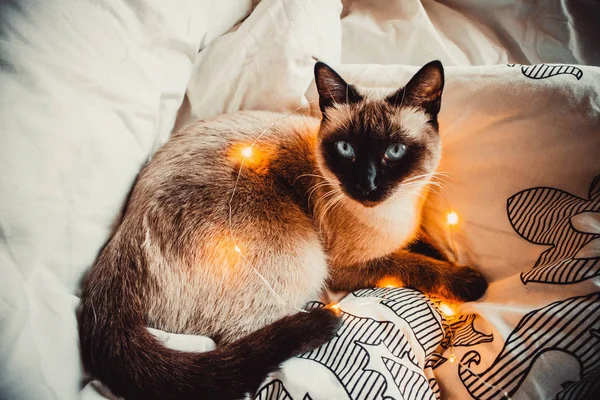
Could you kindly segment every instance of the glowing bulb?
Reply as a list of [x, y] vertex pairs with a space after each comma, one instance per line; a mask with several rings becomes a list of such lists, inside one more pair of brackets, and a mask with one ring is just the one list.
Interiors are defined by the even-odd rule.
[[452, 353], [448, 359], [449, 362], [451, 363], [455, 363], [456, 361], [457, 360], [455, 355], [453, 354]]
[[449, 212], [447, 216], [447, 223], [450, 225], [455, 225], [457, 224], [459, 219], [457, 214], [455, 213], [457, 212], [451, 211], [453, 212]]
[[402, 286], [402, 282], [395, 278], [389, 277], [387, 277], [382, 279], [378, 282], [376, 286], [380, 288], [396, 288], [400, 286]]
[[246, 158], [250, 158], [251, 157], [253, 153], [252, 146], [250, 146], [242, 149], [241, 152], [242, 156]]
[[441, 303], [439, 306], [441, 312], [447, 317], [452, 316], [456, 313], [455, 312], [452, 308], [452, 307], [447, 304]]
[[338, 303], [328, 306], [335, 314], [339, 316], [341, 312], [341, 308], [339, 303]]
[[241, 250], [236, 244], [234, 247], [235, 252], [239, 253], [240, 254], [241, 254]]

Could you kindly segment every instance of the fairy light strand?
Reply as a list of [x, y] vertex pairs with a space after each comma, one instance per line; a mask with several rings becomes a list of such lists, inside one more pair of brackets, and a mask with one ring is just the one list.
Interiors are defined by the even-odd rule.
[[[259, 134], [250, 145], [241, 150], [242, 160], [240, 163], [233, 189], [228, 203], [229, 215], [229, 233], [233, 246], [234, 250], [242, 259], [246, 261], [253, 271], [265, 285], [273, 297], [280, 303], [287, 308], [300, 312], [307, 313], [306, 310], [289, 306], [287, 302], [278, 294], [269, 282], [252, 264], [244, 254], [235, 239], [233, 232], [233, 212], [232, 205], [242, 173], [243, 168], [245, 161], [253, 155], [253, 149], [258, 140], [263, 136], [277, 123], [288, 118], [297, 111], [305, 107], [315, 101], [311, 101], [298, 107], [285, 116], [274, 121]], [[463, 367], [476, 377], [482, 384], [489, 388], [502, 393], [504, 398], [508, 400], [512, 400], [507, 391], [488, 382], [459, 359], [454, 352], [454, 333], [451, 326], [447, 325], [450, 332], [450, 342], [449, 347], [450, 353], [449, 357], [441, 356], [452, 364], [457, 363]], [[453, 235], [453, 227], [458, 224], [459, 219], [457, 213], [453, 211], [449, 211], [446, 217], [446, 221], [449, 227], [451, 247], [456, 262], [457, 256]], [[453, 317], [455, 314], [454, 310], [448, 305], [441, 303], [439, 307], [442, 314], [447, 317]], [[377, 297], [376, 300], [387, 301], [393, 301], [388, 296], [389, 290], [397, 286], [388, 284], [385, 287], [383, 298]], [[338, 314], [342, 312], [340, 302], [326, 306]], [[373, 303], [359, 303], [355, 305], [365, 305]]]
[[[451, 325], [448, 323], [448, 328], [450, 336], [450, 340], [448, 349], [450, 353], [448, 357], [441, 355], [440, 356], [452, 364], [458, 363], [476, 377], [477, 380], [487, 387], [501, 393], [506, 400], [512, 400], [508, 392], [504, 389], [488, 382], [476, 372], [471, 369], [468, 365], [462, 362], [454, 352], [454, 345], [455, 335]], [[446, 303], [440, 302], [437, 308], [438, 308], [440, 312], [447, 320], [450, 319], [458, 318], [456, 310]], [[382, 288], [385, 288], [384, 297], [374, 297], [370, 299], [395, 303], [394, 300], [387, 298], [387, 294], [391, 288], [396, 288], [392, 285], [387, 285]], [[337, 303], [329, 307], [337, 311], [341, 311], [341, 303]], [[372, 302], [362, 302], [360, 303], [354, 303], [354, 305], [372, 305]]]
[[[508, 392], [504, 389], [500, 387], [494, 385], [488, 382], [477, 373], [474, 371], [467, 365], [460, 360], [458, 358], [454, 352], [454, 332], [450, 324], [448, 324], [448, 328], [450, 335], [450, 341], [448, 349], [450, 353], [449, 357], [441, 356], [452, 364], [457, 363], [463, 367], [476, 377], [483, 385], [491, 389], [502, 393], [503, 397], [508, 400], [512, 400]], [[454, 310], [444, 303], [440, 303], [439, 308], [441, 312], [447, 319], [453, 317], [455, 314]], [[447, 308], [453, 312], [450, 314], [448, 314], [443, 310]]]
[[[454, 352], [454, 345], [455, 335], [451, 324], [448, 324], [448, 328], [450, 336], [449, 346], [448, 349], [451, 354], [447, 357], [441, 356], [452, 364], [457, 363], [463, 367], [476, 377], [477, 380], [487, 387], [502, 393], [503, 397], [508, 400], [512, 400], [507, 391], [488, 382], [466, 364], [461, 361]], [[446, 221], [449, 226], [451, 247], [456, 262], [458, 258], [454, 241], [453, 233], [453, 229], [458, 223], [460, 219], [457, 213], [448, 207], [448, 212], [446, 216]], [[457, 318], [457, 313], [453, 307], [441, 301], [438, 308], [442, 314], [447, 320]]]
[[285, 116], [275, 120], [262, 131], [254, 140], [250, 145], [241, 150], [242, 159], [240, 163], [238, 171], [228, 204], [229, 214], [229, 233], [230, 239], [233, 244], [234, 251], [239, 254], [242, 259], [246, 261], [253, 271], [265, 285], [274, 298], [285, 307], [300, 312], [306, 313], [309, 311], [299, 308], [291, 307], [275, 290], [271, 284], [252, 264], [244, 254], [236, 241], [233, 232], [233, 212], [232, 205], [242, 173], [243, 167], [246, 160], [252, 156], [254, 146], [260, 138], [268, 132], [275, 124], [288, 118], [297, 111], [316, 101], [312, 101], [298, 107]]
[[446, 221], [449, 227], [450, 238], [450, 242], [451, 250], [453, 254], [453, 262], [458, 262], [458, 256], [454, 240], [454, 227], [458, 224], [459, 220], [458, 214], [454, 211], [449, 210], [446, 217]]

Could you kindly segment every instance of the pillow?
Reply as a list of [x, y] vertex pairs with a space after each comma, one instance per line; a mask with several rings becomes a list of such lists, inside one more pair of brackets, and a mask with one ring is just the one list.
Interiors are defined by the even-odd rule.
[[238, 29], [223, 36], [202, 52], [197, 59], [187, 93], [190, 102], [192, 120], [200, 119], [240, 110], [292, 111], [305, 104], [304, 93], [313, 78], [314, 57], [339, 62], [341, 54], [341, 28], [339, 16], [342, 7], [339, 0], [306, 1], [290, 0], [263, 0]]
[[[444, 338], [443, 320], [437, 307], [421, 293], [407, 288], [379, 288], [361, 290], [351, 293], [339, 302], [343, 323], [333, 339], [322, 346], [285, 362], [281, 370], [271, 374], [256, 395], [257, 400], [304, 399], [427, 399], [434, 400], [439, 390], [432, 368], [436, 349]], [[308, 307], [323, 306], [316, 303]]]
[[[565, 192], [582, 199], [581, 211], [596, 212], [597, 184], [594, 180], [600, 172], [600, 136], [598, 130], [600, 119], [600, 69], [595, 67], [550, 65], [524, 66], [511, 64], [487, 67], [446, 67], [446, 83], [439, 118], [443, 149], [439, 180], [442, 187], [433, 189], [425, 206], [425, 217], [428, 230], [445, 248], [448, 254], [454, 253], [460, 262], [479, 266], [490, 280], [499, 281], [518, 275], [535, 265], [542, 251], [559, 243], [549, 241], [538, 244], [532, 243], [544, 239], [520, 226], [525, 209], [520, 211], [514, 208], [523, 201], [528, 189], [546, 187]], [[395, 88], [401, 87], [419, 67], [366, 65], [342, 65], [335, 68], [350, 82], [365, 86]], [[446, 216], [451, 210], [458, 214], [458, 223], [452, 227], [452, 238]], [[589, 214], [577, 224], [591, 224], [598, 216]], [[318, 98], [312, 86], [306, 97], [310, 100]], [[535, 204], [528, 204], [528, 211], [535, 211]], [[538, 204], [550, 201], [550, 193], [547, 199], [539, 199]], [[540, 224], [539, 216], [531, 219]]]
[[422, 65], [434, 58], [442, 61], [446, 66], [491, 65], [509, 62], [517, 62], [529, 64], [551, 62], [600, 65], [600, 54], [597, 50], [598, 31], [594, 23], [600, 15], [600, 5], [594, 2], [570, 5], [566, 8], [560, 3], [525, 3], [520, 0], [486, 1], [457, 0], [435, 1], [387, 1], [344, 0], [344, 10], [342, 22], [342, 63], [357, 64], [368, 63]]
[[[598, 381], [600, 342], [597, 329], [600, 323], [600, 134], [600, 68], [570, 65], [509, 65], [484, 67], [447, 67], [446, 82], [439, 121], [444, 150], [437, 180], [425, 204], [424, 226], [453, 259], [480, 269], [492, 284], [481, 301], [465, 304], [456, 310], [458, 316], [444, 329], [454, 339], [441, 344], [439, 361], [433, 368], [445, 399], [502, 398], [504, 391], [514, 398], [573, 398], [600, 389]], [[362, 65], [341, 65], [338, 69], [349, 82], [367, 86], [396, 88], [402, 86], [416, 71], [417, 67]], [[454, 353], [457, 363], [444, 362]], [[315, 100], [316, 94], [312, 89], [306, 98]], [[457, 221], [447, 218], [452, 211], [457, 215]]]
[[179, 1], [176, 6], [159, 0], [107, 1], [96, 0], [52, 1], [15, 0], [0, 2], [0, 277], [0, 397], [15, 399], [78, 398], [81, 377], [75, 312], [78, 300], [75, 295], [81, 278], [106, 240], [137, 172], [154, 150], [167, 140], [184, 93], [198, 50], [232, 26], [249, 11], [250, 2], [225, 1], [213, 6], [192, 0]]

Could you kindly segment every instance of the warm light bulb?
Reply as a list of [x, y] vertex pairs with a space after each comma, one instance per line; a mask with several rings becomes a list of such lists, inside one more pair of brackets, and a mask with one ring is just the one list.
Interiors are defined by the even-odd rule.
[[339, 316], [341, 312], [341, 308], [339, 303], [336, 303], [327, 307], [332, 310], [335, 314]]
[[449, 212], [447, 216], [447, 223], [450, 225], [455, 225], [457, 224], [459, 219], [457, 214], [455, 213], [457, 212], [451, 211], [453, 212]]
[[241, 152], [242, 156], [246, 158], [250, 158], [251, 157], [253, 153], [252, 146], [250, 146], [242, 149]]
[[455, 363], [456, 361], [456, 356], [453, 354], [452, 353], [448, 359], [449, 362], [451, 363]]
[[392, 288], [396, 288], [402, 286], [402, 282], [399, 280], [395, 278], [389, 277], [387, 277], [382, 279], [378, 282], [376, 286], [379, 288], [388, 288], [388, 289]]
[[241, 249], [236, 245], [235, 244], [234, 249], [237, 253], [241, 254]]
[[455, 312], [452, 307], [447, 304], [441, 303], [439, 306], [441, 312], [447, 317], [452, 316], [456, 313]]

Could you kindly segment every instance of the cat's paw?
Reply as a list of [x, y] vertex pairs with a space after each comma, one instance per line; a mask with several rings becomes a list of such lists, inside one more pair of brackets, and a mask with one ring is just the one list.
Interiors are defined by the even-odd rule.
[[298, 333], [302, 335], [306, 338], [308, 337], [311, 339], [304, 341], [301, 352], [306, 352], [318, 347], [332, 339], [335, 335], [342, 323], [339, 311], [326, 307], [312, 309], [306, 313], [300, 313], [295, 316], [298, 326]]
[[468, 266], [457, 266], [455, 272], [453, 270], [452, 279], [448, 288], [450, 296], [461, 302], [473, 301], [482, 297], [487, 290], [488, 284], [484, 276], [480, 272], [473, 268]]

